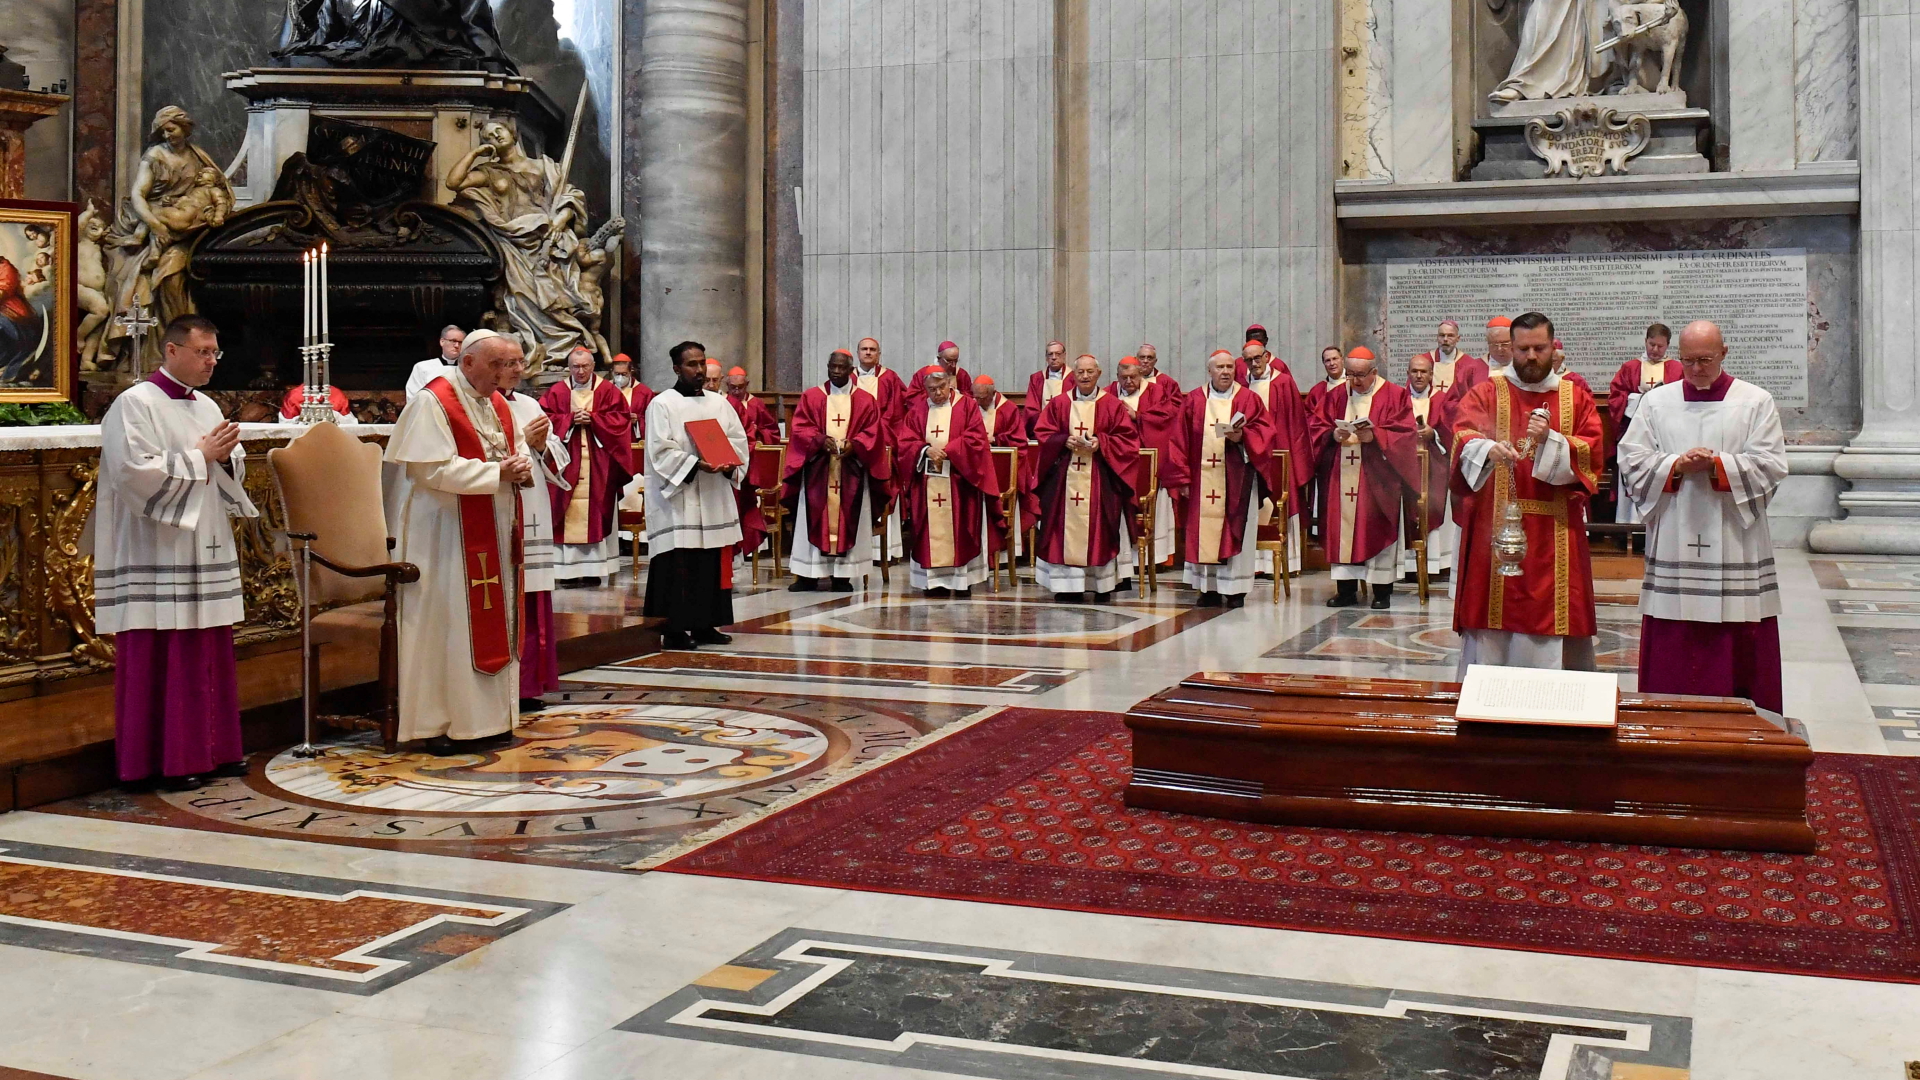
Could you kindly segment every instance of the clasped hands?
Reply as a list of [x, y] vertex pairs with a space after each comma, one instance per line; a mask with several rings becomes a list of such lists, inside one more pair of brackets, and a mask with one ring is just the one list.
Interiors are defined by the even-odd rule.
[[529, 486], [533, 479], [532, 462], [527, 454], [517, 454], [501, 460], [501, 473], [502, 479], [516, 486]]
[[1336, 429], [1334, 435], [1337, 443], [1343, 445], [1368, 444], [1376, 441], [1375, 434], [1370, 427], [1357, 430]]
[[552, 433], [551, 421], [545, 414], [541, 414], [527, 424], [524, 434], [529, 447], [545, 447]]
[[1687, 474], [1705, 471], [1713, 468], [1717, 455], [1716, 451], [1702, 447], [1696, 447], [1680, 455], [1674, 467], [1680, 473]]
[[1091, 452], [1097, 450], [1099, 444], [1097, 437], [1076, 435], [1069, 435], [1067, 442], [1068, 449], [1085, 450]]
[[579, 409], [572, 412], [572, 422], [576, 425], [590, 425], [592, 421], [592, 413], [590, 409]]
[[224, 421], [212, 430], [200, 437], [195, 446], [207, 459], [223, 464], [228, 462], [235, 447], [239, 445], [240, 431], [238, 424], [230, 421]]
[[925, 461], [930, 466], [936, 466], [942, 464], [949, 458], [944, 449], [929, 446], [925, 451]]

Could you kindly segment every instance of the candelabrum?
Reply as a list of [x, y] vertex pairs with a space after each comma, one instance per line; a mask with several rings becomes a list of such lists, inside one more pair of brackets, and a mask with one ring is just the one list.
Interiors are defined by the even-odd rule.
[[330, 256], [326, 244], [302, 253], [302, 322], [303, 343], [300, 349], [303, 369], [302, 396], [297, 422], [308, 425], [335, 420], [331, 397], [330, 374], [330, 297], [328, 286]]
[[336, 419], [331, 400], [330, 375], [330, 356], [332, 343], [324, 340], [302, 347], [303, 367], [303, 392], [298, 421], [303, 424], [330, 422]]

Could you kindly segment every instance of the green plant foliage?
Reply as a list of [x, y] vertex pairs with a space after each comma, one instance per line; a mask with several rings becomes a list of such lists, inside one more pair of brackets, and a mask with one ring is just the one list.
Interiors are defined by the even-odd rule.
[[0, 427], [67, 425], [83, 425], [89, 422], [81, 412], [68, 402], [62, 401], [26, 402], [0, 402]]

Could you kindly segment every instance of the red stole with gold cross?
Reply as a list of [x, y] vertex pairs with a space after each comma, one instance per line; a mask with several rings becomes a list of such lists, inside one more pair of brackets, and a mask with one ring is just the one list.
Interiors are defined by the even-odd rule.
[[[518, 651], [517, 635], [511, 632], [502, 572], [511, 565], [516, 581], [515, 597], [523, 594], [519, 578], [523, 568], [520, 500], [515, 497], [511, 564], [504, 562], [494, 514], [493, 494], [467, 494], [458, 496], [467, 587], [467, 605], [473, 667], [483, 674], [494, 675], [506, 668]], [[445, 410], [459, 457], [486, 461], [485, 450], [478, 433], [449, 380], [437, 378], [425, 388], [434, 394]], [[504, 434], [507, 456], [516, 454], [513, 422], [504, 399], [497, 391], [489, 399]]]

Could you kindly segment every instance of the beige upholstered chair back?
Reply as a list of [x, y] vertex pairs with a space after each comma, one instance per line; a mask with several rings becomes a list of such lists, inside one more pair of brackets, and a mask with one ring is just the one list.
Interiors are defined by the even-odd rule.
[[[374, 442], [364, 442], [330, 422], [316, 423], [285, 447], [269, 450], [268, 459], [277, 479], [289, 532], [315, 533], [314, 551], [337, 563], [353, 567], [375, 566], [390, 561], [386, 540], [389, 535], [382, 502], [381, 447]], [[312, 601], [323, 606], [381, 599], [385, 583], [381, 577], [348, 578], [314, 564]]]

